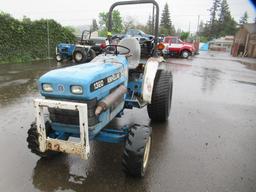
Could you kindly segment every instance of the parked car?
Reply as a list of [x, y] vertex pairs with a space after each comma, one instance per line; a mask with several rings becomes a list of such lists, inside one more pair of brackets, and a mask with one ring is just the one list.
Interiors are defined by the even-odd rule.
[[149, 34], [147, 34], [140, 30], [136, 29], [129, 29], [126, 33], [125, 35], [127, 36], [134, 37], [138, 40], [139, 40], [140, 43], [143, 43], [145, 41], [150, 41], [154, 39], [154, 36]]
[[190, 56], [195, 54], [196, 50], [196, 49], [193, 43], [188, 43], [183, 41], [178, 38], [180, 37], [174, 36], [166, 36], [163, 41], [164, 45], [165, 45], [165, 49], [163, 51], [164, 56], [176, 56], [184, 58], [188, 58]]
[[141, 46], [141, 54], [146, 56], [150, 55], [153, 48], [154, 35], [146, 34], [146, 33], [140, 30], [136, 29], [129, 29], [125, 34], [121, 35], [120, 34], [120, 39], [129, 37], [133, 37], [137, 39], [139, 42]]
[[91, 38], [91, 31], [85, 30], [82, 33], [81, 37], [76, 44], [62, 43], [58, 44], [56, 48], [56, 59], [59, 63], [60, 62], [65, 59], [73, 59], [77, 63], [81, 63], [88, 62], [98, 55], [102, 53], [102, 44], [105, 44], [105, 40], [107, 40], [103, 37], [99, 37]]

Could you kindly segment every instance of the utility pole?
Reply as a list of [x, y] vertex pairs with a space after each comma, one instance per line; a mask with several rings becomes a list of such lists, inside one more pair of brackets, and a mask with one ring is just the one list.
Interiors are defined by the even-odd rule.
[[50, 44], [49, 31], [49, 27], [48, 18], [47, 21], [47, 43], [48, 49], [48, 53], [47, 56], [49, 60], [50, 58]]
[[189, 22], [189, 28], [188, 31], [190, 35], [190, 20]]
[[154, 31], [155, 17], [155, 5], [153, 5], [153, 9], [152, 20], [152, 35], [154, 35]]
[[198, 15], [197, 30], [197, 37], [199, 33], [199, 25], [200, 19], [200, 15]]

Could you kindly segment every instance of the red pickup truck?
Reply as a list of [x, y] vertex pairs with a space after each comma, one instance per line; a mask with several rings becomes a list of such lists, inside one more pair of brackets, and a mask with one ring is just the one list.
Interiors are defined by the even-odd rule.
[[195, 54], [196, 50], [195, 45], [192, 43], [182, 42], [184, 41], [180, 40], [177, 36], [166, 36], [163, 41], [164, 45], [165, 45], [165, 49], [163, 51], [164, 56], [178, 56], [183, 58], [187, 58], [190, 56]]

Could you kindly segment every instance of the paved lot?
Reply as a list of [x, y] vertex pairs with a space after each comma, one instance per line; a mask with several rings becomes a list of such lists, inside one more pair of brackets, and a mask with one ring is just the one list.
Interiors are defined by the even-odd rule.
[[171, 115], [168, 122], [164, 124], [151, 124], [145, 109], [139, 110], [127, 111], [124, 117], [113, 122], [114, 126], [135, 122], [152, 125], [153, 129], [153, 143], [148, 171], [144, 179], [136, 179], [125, 176], [121, 171], [121, 162], [122, 146], [99, 143], [92, 143], [92, 157], [87, 161], [81, 161], [79, 157], [68, 155], [61, 155], [51, 159], [43, 160], [30, 153], [26, 146], [26, 132], [30, 124], [34, 119], [34, 110], [32, 106], [32, 99], [37, 96], [35, 80], [43, 73], [56, 66], [48, 63], [21, 65], [2, 65], [0, 71], [0, 183], [0, 191], [91, 191], [95, 192], [112, 191], [120, 191], [185, 192], [256, 192], [256, 70], [256, 60], [244, 60], [247, 62], [239, 62], [224, 54], [212, 53], [203, 53], [198, 56], [187, 60], [179, 59], [170, 59], [167, 64], [160, 67], [173, 71], [174, 81], [173, 100], [172, 104]]

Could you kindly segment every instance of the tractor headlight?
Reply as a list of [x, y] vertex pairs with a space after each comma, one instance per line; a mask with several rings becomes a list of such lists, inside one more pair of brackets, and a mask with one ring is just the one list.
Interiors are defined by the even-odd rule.
[[82, 86], [77, 85], [73, 85], [72, 87], [71, 85], [71, 92], [74, 94], [83, 94], [83, 90]]
[[48, 92], [52, 92], [53, 90], [53, 88], [51, 84], [44, 83], [43, 85], [42, 83], [42, 87], [43, 91]]

